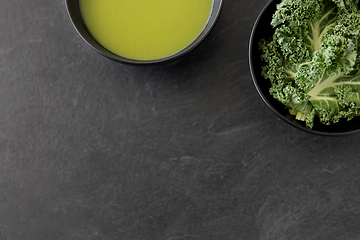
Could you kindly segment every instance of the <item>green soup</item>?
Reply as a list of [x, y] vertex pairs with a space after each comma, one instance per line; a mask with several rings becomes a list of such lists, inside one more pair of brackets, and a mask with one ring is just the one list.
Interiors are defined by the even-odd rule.
[[116, 54], [130, 59], [141, 60], [151, 60], [160, 59], [174, 54], [182, 50], [192, 43], [199, 35], [202, 31], [207, 23], [211, 13], [213, 5], [213, 0], [80, 0], [80, 8], [85, 24], [92, 35], [99, 43], [110, 51]]

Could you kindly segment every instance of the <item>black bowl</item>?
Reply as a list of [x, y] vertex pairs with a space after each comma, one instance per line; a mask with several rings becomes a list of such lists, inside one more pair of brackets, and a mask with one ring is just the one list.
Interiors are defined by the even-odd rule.
[[176, 59], [181, 56], [187, 53], [196, 47], [199, 43], [203, 41], [213, 28], [219, 17], [221, 12], [224, 0], [214, 0], [213, 9], [211, 15], [207, 24], [203, 30], [197, 38], [188, 46], [182, 50], [174, 54], [167, 57], [161, 59], [151, 60], [134, 60], [119, 56], [113, 53], [105, 48], [95, 40], [86, 27], [81, 15], [79, 4], [79, 0], [65, 0], [67, 8], [68, 14], [71, 20], [74, 27], [83, 40], [92, 48], [99, 53], [104, 56], [110, 59], [114, 60], [118, 62], [134, 64], [151, 64], [163, 62]]
[[253, 81], [258, 92], [262, 99], [271, 110], [281, 119], [292, 126], [307, 132], [321, 135], [336, 136], [347, 135], [360, 132], [360, 117], [356, 117], [349, 121], [342, 119], [337, 123], [326, 125], [322, 124], [319, 119], [315, 119], [314, 125], [312, 129], [307, 128], [304, 122], [296, 120], [295, 116], [291, 115], [284, 105], [270, 95], [269, 90], [271, 86], [270, 80], [264, 78], [261, 73], [262, 71], [262, 65], [264, 65], [260, 57], [262, 55], [258, 44], [261, 39], [265, 38], [269, 38], [274, 34], [274, 30], [270, 24], [272, 17], [276, 10], [276, 5], [282, 1], [280, 0], [270, 0], [260, 13], [253, 27], [249, 44], [249, 61], [250, 69]]

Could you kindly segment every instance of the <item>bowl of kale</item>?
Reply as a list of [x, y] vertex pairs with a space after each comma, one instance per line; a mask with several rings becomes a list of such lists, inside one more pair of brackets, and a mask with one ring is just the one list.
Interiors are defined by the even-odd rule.
[[249, 65], [254, 84], [259, 94], [268, 107], [280, 118], [293, 126], [305, 131], [322, 135], [346, 135], [360, 132], [360, 21], [359, 0], [271, 0], [260, 13], [253, 27], [249, 44]]

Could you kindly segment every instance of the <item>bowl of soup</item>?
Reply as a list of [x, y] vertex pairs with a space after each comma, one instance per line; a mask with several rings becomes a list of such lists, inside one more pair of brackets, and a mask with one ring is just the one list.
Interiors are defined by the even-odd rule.
[[223, 4], [223, 0], [115, 0], [66, 0], [67, 11], [74, 27], [83, 40], [93, 49], [104, 56], [116, 61], [127, 63], [140, 64], [159, 63], [177, 58], [187, 53], [196, 47], [212, 30], [220, 15]]

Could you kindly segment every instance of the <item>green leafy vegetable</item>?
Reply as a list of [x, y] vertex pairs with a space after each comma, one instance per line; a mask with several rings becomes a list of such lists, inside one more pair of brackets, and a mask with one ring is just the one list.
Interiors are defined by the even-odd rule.
[[262, 51], [262, 59], [265, 63], [262, 74], [265, 78], [270, 80], [272, 85], [270, 89], [271, 95], [285, 105], [291, 114], [296, 115], [297, 120], [305, 121], [307, 127], [312, 128], [314, 123], [314, 118], [319, 118], [320, 122], [324, 124], [336, 123], [342, 118], [351, 119], [356, 116], [360, 115], [360, 59], [359, 55], [360, 27], [360, 12], [358, 8], [358, 0], [282, 0], [273, 16], [271, 24], [275, 30], [271, 39], [264, 39], [259, 43]]

